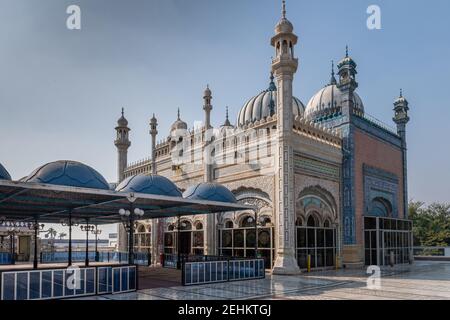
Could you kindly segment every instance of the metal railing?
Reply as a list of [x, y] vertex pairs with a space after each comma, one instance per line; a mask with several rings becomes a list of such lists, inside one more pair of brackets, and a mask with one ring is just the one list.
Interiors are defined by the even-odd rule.
[[11, 264], [12, 262], [12, 255], [10, 253], [0, 252], [0, 265], [4, 265]]
[[244, 280], [261, 279], [265, 278], [265, 270], [264, 259], [222, 260], [197, 262], [182, 262], [182, 284], [185, 286], [213, 283]]
[[136, 266], [124, 266], [116, 267], [109, 266], [105, 267], [97, 267], [98, 272], [97, 291], [98, 294], [114, 294], [118, 293], [131, 292], [137, 290], [137, 270]]
[[162, 264], [164, 268], [178, 269], [178, 254], [164, 254], [163, 257], [163, 262]]
[[365, 120], [378, 127], [395, 135], [398, 135], [397, 130], [391, 126], [378, 119], [373, 116], [366, 113], [361, 114], [359, 113], [353, 113], [360, 118]]
[[[116, 263], [128, 263], [128, 252], [108, 251], [98, 251], [98, 259], [96, 259], [96, 254], [94, 251], [90, 251], [88, 254], [89, 261], [93, 262]], [[40, 263], [44, 264], [47, 263], [61, 263], [68, 262], [68, 252], [41, 252], [40, 257]], [[151, 258], [149, 254], [145, 252], [134, 252], [134, 263], [138, 265], [151, 265]], [[86, 257], [85, 251], [72, 251], [72, 262], [84, 262]]]
[[36, 270], [25, 270], [7, 271], [1, 272], [0, 295], [0, 300], [44, 300], [70, 298], [101, 294], [130, 292], [137, 290], [137, 268], [134, 264], [133, 266], [111, 266], [71, 268], [64, 269], [60, 268]]
[[450, 247], [414, 247], [413, 250], [414, 256], [422, 256], [427, 257], [425, 256], [436, 257], [450, 257]]

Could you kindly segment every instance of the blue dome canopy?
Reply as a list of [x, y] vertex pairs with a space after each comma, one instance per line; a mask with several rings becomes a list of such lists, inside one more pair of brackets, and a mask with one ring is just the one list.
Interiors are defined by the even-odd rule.
[[231, 191], [225, 187], [219, 184], [213, 183], [202, 183], [197, 185], [190, 187], [183, 193], [183, 197], [188, 199], [199, 200], [205, 200], [221, 202], [234, 203], [238, 203], [235, 197]]
[[11, 177], [5, 168], [0, 164], [0, 180], [9, 180], [13, 179]]
[[87, 188], [110, 190], [109, 185], [102, 175], [92, 168], [79, 162], [71, 161], [56, 161], [43, 165], [31, 173], [28, 177], [23, 180], [26, 182], [35, 182], [49, 184]]
[[135, 175], [124, 180], [117, 186], [116, 191], [125, 192], [132, 192], [149, 194], [156, 195], [177, 197], [181, 197], [182, 195], [180, 191], [174, 183], [167, 178], [162, 176], [156, 175]]

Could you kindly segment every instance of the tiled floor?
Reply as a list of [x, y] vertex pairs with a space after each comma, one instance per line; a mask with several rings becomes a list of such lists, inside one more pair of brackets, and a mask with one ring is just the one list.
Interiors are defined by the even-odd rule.
[[175, 300], [236, 299], [270, 299], [293, 300], [365, 300], [369, 299], [386, 300], [408, 300], [443, 299], [450, 300], [450, 262], [417, 262], [414, 266], [383, 270], [381, 278], [381, 286], [378, 290], [367, 288], [367, 276], [363, 270], [354, 271], [330, 271], [318, 273], [304, 274], [300, 276], [268, 276], [266, 279], [240, 282], [234, 282], [188, 287], [178, 286], [167, 288], [157, 288], [142, 290], [132, 293], [94, 297], [85, 299], [144, 300], [164, 300], [171, 299]]

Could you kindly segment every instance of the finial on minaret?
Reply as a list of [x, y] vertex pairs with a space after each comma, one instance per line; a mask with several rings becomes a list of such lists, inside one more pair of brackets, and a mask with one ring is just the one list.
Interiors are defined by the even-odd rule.
[[404, 97], [403, 96], [403, 91], [401, 87], [400, 92], [400, 98]]
[[274, 74], [272, 71], [270, 74], [270, 80], [269, 89], [267, 90], [271, 91], [275, 91], [277, 90], [274, 80]]
[[286, 18], [286, 1], [284, 0], [282, 2], [282, 17], [285, 18]]
[[349, 56], [349, 48], [347, 44], [346, 46], [346, 58], [350, 57]]
[[124, 116], [124, 108], [122, 107], [121, 111], [121, 115]]
[[332, 60], [331, 63], [331, 77], [330, 84], [333, 85], [337, 84], [337, 81], [335, 77], [334, 66], [334, 60]]
[[180, 108], [178, 108], [177, 113], [177, 120], [180, 120]]

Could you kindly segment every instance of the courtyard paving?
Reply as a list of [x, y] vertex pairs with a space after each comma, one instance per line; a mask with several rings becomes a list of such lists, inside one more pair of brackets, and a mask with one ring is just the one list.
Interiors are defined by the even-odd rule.
[[299, 276], [272, 276], [268, 275], [266, 279], [205, 285], [188, 287], [178, 286], [140, 290], [136, 292], [131, 293], [84, 298], [85, 299], [110, 300], [220, 300], [238, 299], [242, 300], [251, 299], [266, 300], [270, 299], [283, 300], [430, 300], [450, 300], [450, 262], [417, 262], [413, 265], [402, 267], [383, 269], [381, 273], [381, 286], [377, 288], [371, 288], [367, 286], [368, 275], [366, 275], [364, 270], [347, 270], [316, 272]]

